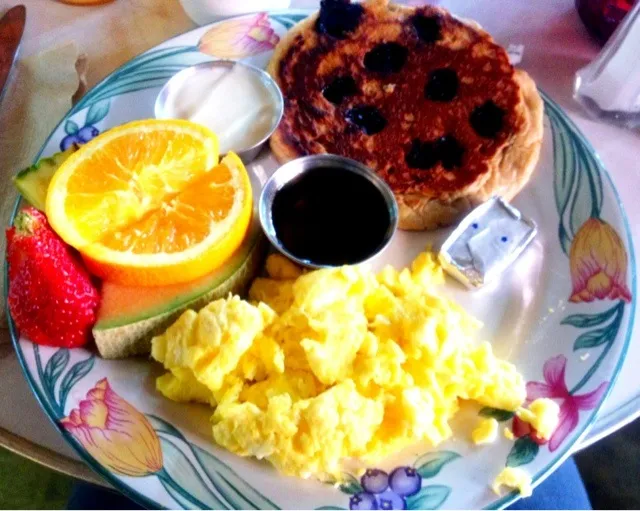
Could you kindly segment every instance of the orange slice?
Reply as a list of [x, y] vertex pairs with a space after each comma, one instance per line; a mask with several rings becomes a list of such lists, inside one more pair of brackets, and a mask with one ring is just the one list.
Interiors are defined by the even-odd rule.
[[102, 278], [129, 285], [165, 285], [190, 281], [208, 273], [226, 261], [241, 243], [248, 228], [252, 209], [252, 194], [249, 178], [240, 158], [231, 153], [217, 166], [218, 144], [215, 135], [205, 127], [185, 121], [167, 120], [151, 120], [131, 123], [108, 131], [81, 148], [58, 169], [52, 180], [47, 193], [46, 210], [50, 224], [65, 241], [80, 251], [92, 272]]

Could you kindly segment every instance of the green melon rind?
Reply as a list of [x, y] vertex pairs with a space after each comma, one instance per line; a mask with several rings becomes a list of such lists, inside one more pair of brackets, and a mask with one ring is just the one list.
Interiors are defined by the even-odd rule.
[[40, 160], [33, 165], [21, 171], [13, 177], [14, 184], [23, 197], [33, 206], [41, 211], [45, 211], [46, 198], [49, 184], [53, 176], [60, 166], [76, 151], [78, 147], [74, 145], [69, 148], [65, 151], [56, 153], [50, 157], [44, 158]]
[[[263, 236], [256, 228], [255, 219], [247, 238], [242, 244], [237, 252], [222, 267], [187, 291], [176, 295], [171, 300], [158, 301], [155, 305], [132, 311], [120, 311], [117, 317], [104, 316], [103, 311], [99, 310], [94, 330], [105, 330], [137, 323], [184, 307], [204, 296], [211, 290], [216, 288], [230, 278], [241, 269], [245, 262], [252, 252]], [[150, 287], [147, 292], [153, 293], [154, 288]]]
[[[214, 300], [232, 293], [241, 294], [245, 291], [261, 267], [266, 253], [267, 243], [254, 218], [248, 237], [237, 252], [225, 266], [223, 270], [212, 275], [210, 280], [205, 280], [189, 291], [181, 294], [169, 301], [160, 302], [155, 306], [130, 314], [124, 311], [115, 318], [99, 319], [93, 329], [94, 338], [100, 354], [105, 358], [123, 358], [129, 356], [149, 353], [151, 337], [165, 330], [187, 308], [197, 310]], [[45, 210], [47, 193], [51, 179], [59, 168], [79, 147], [74, 145], [65, 151], [40, 160], [33, 165], [21, 171], [12, 178], [17, 189], [30, 204], [41, 211]]]
[[230, 293], [237, 294], [244, 294], [253, 279], [262, 267], [267, 250], [268, 245], [264, 236], [259, 233], [255, 243], [245, 258], [241, 260], [239, 266], [231, 265], [228, 272], [220, 274], [219, 284], [215, 284], [205, 292], [196, 293], [186, 298], [182, 296], [170, 304], [163, 304], [161, 313], [154, 314], [154, 311], [147, 311], [145, 317], [122, 324], [122, 321], [114, 322], [100, 322], [95, 325], [93, 331], [94, 339], [101, 356], [107, 359], [115, 359], [150, 353], [151, 339], [165, 330], [187, 309], [198, 310], [212, 301], [226, 296]]

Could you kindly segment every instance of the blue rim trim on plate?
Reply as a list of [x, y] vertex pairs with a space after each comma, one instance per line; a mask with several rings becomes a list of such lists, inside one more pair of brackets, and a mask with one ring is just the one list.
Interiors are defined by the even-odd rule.
[[[591, 418], [579, 433], [575, 442], [564, 448], [560, 457], [537, 473], [532, 479], [532, 484], [534, 488], [552, 474], [555, 469], [571, 456], [574, 446], [579, 444], [584, 437], [588, 434], [589, 430], [598, 418], [598, 413], [611, 392], [616, 382], [626, 358], [630, 343], [635, 321], [636, 299], [631, 301], [631, 307], [624, 346], [604, 397], [595, 409]], [[636, 297], [637, 289], [637, 281], [635, 253], [628, 219], [618, 192], [608, 172], [604, 166], [599, 155], [572, 120], [565, 114], [545, 92], [538, 90], [545, 101], [545, 109], [550, 105], [554, 106], [559, 114], [564, 117], [575, 135], [593, 155], [597, 161], [600, 172], [606, 177], [615, 195], [620, 212], [624, 223], [629, 250], [632, 281], [632, 294]], [[495, 501], [483, 509], [501, 509], [507, 507], [520, 498], [516, 491]]]
[[[12, 319], [7, 306], [6, 310], [11, 336], [21, 368], [37, 400], [46, 413], [48, 418], [77, 453], [93, 470], [124, 494], [145, 507], [158, 507], [158, 503], [152, 500], [131, 487], [94, 460], [61, 425], [55, 418], [55, 414], [36, 383], [29, 369]], [[631, 304], [624, 343], [604, 397], [593, 411], [590, 418], [576, 436], [576, 440], [562, 449], [554, 461], [536, 473], [531, 480], [534, 486], [541, 482], [570, 455], [573, 449], [587, 434], [592, 425], [597, 421], [600, 409], [613, 388], [621, 369], [628, 351], [635, 320], [636, 302], [634, 298]], [[545, 109], [551, 109], [566, 122], [572, 134], [581, 142], [582, 146], [594, 156], [599, 174], [605, 176], [615, 197], [620, 216], [623, 220], [630, 262], [632, 295], [637, 297], [637, 281], [635, 253], [628, 219], [618, 193], [608, 172], [603, 165], [599, 156], [574, 123], [546, 94], [541, 92], [545, 102]], [[487, 505], [486, 509], [506, 508], [520, 497], [515, 491]], [[98, 83], [92, 90], [97, 89], [132, 64], [150, 52], [146, 52], [125, 63]], [[70, 116], [81, 109], [77, 106], [69, 111], [53, 131], [39, 152], [36, 161], [50, 142], [53, 135]], [[8, 290], [8, 272], [5, 264], [4, 281], [6, 298]], [[18, 198], [11, 217], [12, 224], [21, 203]], [[286, 14], [308, 14], [309, 11], [290, 11]], [[143, 88], [130, 90], [129, 92], [154, 87], [155, 83]], [[167, 44], [185, 34], [181, 34], [167, 41]]]
[[[597, 442], [637, 419], [640, 415], [640, 394], [628, 399], [623, 403], [607, 414], [597, 418], [596, 423], [590, 430], [587, 439], [580, 444], [579, 449], [587, 448]], [[622, 415], [623, 419], [617, 418]]]

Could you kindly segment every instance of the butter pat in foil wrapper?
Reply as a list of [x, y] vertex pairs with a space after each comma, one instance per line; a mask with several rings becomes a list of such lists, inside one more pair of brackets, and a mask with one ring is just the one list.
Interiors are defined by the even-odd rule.
[[472, 210], [446, 240], [440, 249], [439, 260], [445, 271], [469, 288], [478, 288], [497, 278], [506, 268], [512, 264], [530, 243], [537, 233], [536, 223], [526, 218], [515, 208], [496, 196]]

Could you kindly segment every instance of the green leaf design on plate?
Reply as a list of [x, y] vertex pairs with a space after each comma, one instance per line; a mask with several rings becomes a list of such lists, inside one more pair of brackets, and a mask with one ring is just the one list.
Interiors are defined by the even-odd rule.
[[[577, 140], [573, 139], [573, 143], [585, 169], [591, 194], [592, 204], [592, 216], [599, 218], [603, 203], [603, 192], [602, 181], [599, 162], [592, 152], [583, 144], [579, 144]], [[567, 124], [567, 129], [572, 129]]]
[[270, 15], [269, 18], [284, 26], [287, 31], [294, 25], [309, 16], [305, 14], [283, 14], [281, 15]]
[[165, 433], [176, 437], [186, 442], [186, 440], [180, 431], [172, 425], [164, 420], [154, 415], [150, 414], [146, 414], [147, 419], [149, 420], [152, 426], [157, 433]]
[[93, 104], [89, 109], [86, 116], [85, 125], [94, 125], [103, 120], [107, 115], [109, 111], [109, 101], [103, 101], [98, 103]]
[[49, 359], [46, 365], [42, 379], [42, 382], [51, 400], [55, 402], [55, 386], [57, 381], [68, 365], [70, 357], [69, 350], [62, 348], [55, 352], [53, 356]]
[[413, 509], [428, 510], [439, 509], [444, 503], [451, 492], [451, 488], [444, 485], [431, 485], [422, 487], [418, 493], [406, 499], [407, 509]]
[[614, 307], [598, 314], [576, 314], [568, 316], [561, 321], [561, 325], [570, 325], [579, 328], [588, 328], [602, 324], [611, 318], [616, 312], [616, 307]]
[[61, 410], [64, 410], [68, 395], [72, 388], [84, 377], [90, 372], [93, 367], [95, 359], [94, 354], [88, 358], [73, 365], [63, 378], [59, 391], [59, 400], [58, 400]]
[[72, 135], [76, 134], [79, 130], [80, 129], [78, 125], [78, 124], [71, 120], [67, 120], [65, 124], [64, 130], [68, 135]]
[[231, 469], [225, 464], [206, 451], [197, 446], [192, 445], [192, 450], [202, 469], [206, 472], [215, 488], [234, 509], [279, 509], [275, 504], [248, 484]]
[[104, 102], [112, 97], [127, 93], [131, 93], [164, 85], [168, 79], [181, 70], [199, 63], [212, 60], [210, 56], [205, 55], [199, 52], [196, 46], [177, 46], [151, 50], [132, 60], [124, 65], [93, 88], [75, 105], [69, 113], [69, 117], [87, 108], [98, 105], [92, 114], [87, 113], [87, 118], [98, 118], [102, 115], [106, 115]]
[[484, 407], [479, 411], [479, 415], [483, 417], [496, 419], [499, 422], [503, 422], [512, 419], [515, 414], [511, 411], [505, 410], [489, 407]]
[[184, 497], [182, 493], [166, 480], [160, 479], [162, 484], [165, 489], [174, 500], [178, 503], [180, 508], [184, 509], [193, 510], [202, 509], [200, 506], [196, 505], [191, 501]]
[[[161, 439], [164, 453], [165, 445], [177, 449], [177, 446], [182, 446], [193, 454], [198, 466], [204, 473], [204, 477], [199, 476], [203, 482], [206, 481], [205, 486], [225, 503], [225, 508], [236, 509], [279, 509], [274, 503], [252, 487], [231, 468], [205, 450], [194, 444], [189, 443], [179, 430], [159, 417], [150, 414], [146, 416]], [[173, 476], [175, 480], [180, 481], [178, 477]], [[171, 471], [167, 470], [168, 474], [173, 475]]]
[[575, 154], [567, 148], [568, 142], [565, 131], [558, 126], [558, 122], [553, 113], [547, 105], [547, 113], [550, 123], [552, 138], [555, 168], [554, 177], [554, 195], [557, 209], [561, 216], [563, 215], [569, 202], [574, 186], [574, 181], [575, 173], [571, 171], [573, 170]]
[[423, 478], [433, 478], [440, 472], [445, 465], [460, 457], [458, 453], [451, 451], [442, 451], [438, 452], [433, 452], [427, 453], [419, 457], [414, 464], [414, 465], [419, 475]]
[[539, 445], [528, 436], [523, 436], [516, 440], [506, 460], [506, 465], [510, 467], [516, 467], [527, 464], [534, 460], [539, 451]]
[[[46, 386], [44, 386], [44, 371], [42, 367], [42, 363], [40, 355], [39, 346], [35, 342], [32, 346], [34, 355], [34, 359], [36, 363], [36, 369], [38, 374], [39, 382], [43, 385], [44, 395], [51, 406], [52, 404], [56, 406], [54, 396], [48, 394]], [[7, 277], [7, 273], [5, 271], [5, 281]], [[10, 324], [11, 327], [11, 321]]]
[[162, 471], [157, 474], [159, 479], [165, 488], [170, 487], [179, 494], [181, 498], [190, 502], [192, 508], [211, 509], [230, 509], [229, 504], [225, 502], [214, 493], [188, 456], [180, 447], [180, 442], [173, 437], [169, 437], [164, 434], [159, 434], [162, 450], [164, 463]]
[[556, 117], [551, 106], [546, 104], [546, 112], [550, 123], [552, 134], [553, 150], [555, 170], [553, 179], [556, 207], [560, 218], [558, 231], [561, 247], [568, 256], [571, 240], [571, 236], [568, 230], [565, 226], [565, 214], [568, 208], [575, 186], [575, 172], [573, 172], [575, 165], [575, 155], [571, 148], [564, 129], [559, 125], [559, 121]]
[[570, 231], [574, 237], [580, 228], [592, 215], [593, 208], [592, 193], [589, 181], [589, 177], [584, 169], [584, 165], [579, 164], [575, 171], [576, 173], [576, 192], [572, 200], [570, 207]]
[[597, 347], [608, 342], [611, 336], [611, 327], [606, 327], [588, 332], [581, 335], [577, 338], [574, 344], [573, 350], [576, 351], [581, 349]]
[[551, 126], [555, 170], [554, 175], [554, 195], [559, 218], [558, 236], [563, 251], [568, 255], [573, 237], [583, 223], [591, 217], [600, 217], [603, 201], [603, 190], [599, 164], [594, 154], [577, 139], [569, 135], [575, 130], [561, 111], [543, 95], [545, 99], [545, 110]]
[[358, 479], [351, 474], [347, 473], [342, 473], [343, 480], [339, 484], [338, 488], [342, 492], [349, 495], [354, 495], [363, 491], [363, 489]]
[[561, 223], [559, 226], [559, 238], [561, 247], [564, 253], [567, 255], [570, 253], [571, 239], [569, 235]]
[[[624, 313], [625, 305], [625, 301], [621, 300], [611, 309], [614, 311], [614, 318], [608, 326], [603, 328], [595, 332], [607, 331], [601, 335], [606, 336], [605, 342], [599, 344], [604, 344], [604, 347], [593, 364], [574, 387], [570, 389], [570, 394], [575, 394], [585, 385], [589, 382], [591, 378], [596, 372], [608, 354], [612, 347], [619, 331]], [[586, 347], [587, 342], [591, 343], [596, 341], [590, 338], [585, 338], [585, 335], [581, 336], [584, 340], [577, 339], [573, 350], [580, 349], [575, 347], [580, 340], [581, 347]]]

